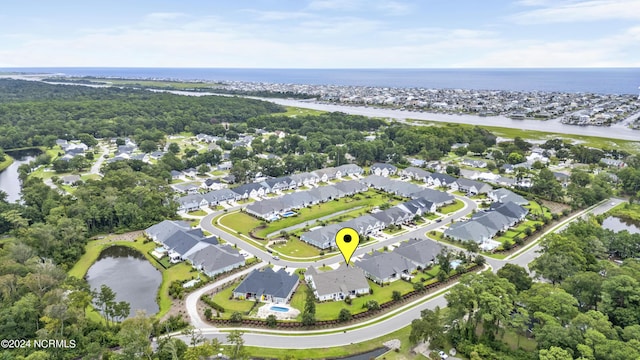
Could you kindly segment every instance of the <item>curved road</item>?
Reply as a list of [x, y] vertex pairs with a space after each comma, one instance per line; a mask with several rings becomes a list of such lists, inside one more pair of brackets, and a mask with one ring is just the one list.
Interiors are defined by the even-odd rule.
[[[447, 306], [444, 296], [446, 289], [442, 289], [439, 293], [431, 294], [428, 300], [420, 299], [384, 315], [388, 317], [378, 322], [374, 319], [348, 327], [324, 330], [307, 331], [303, 332], [247, 328], [238, 330], [247, 331], [243, 336], [246, 345], [262, 347], [289, 349], [317, 348], [342, 346], [374, 339], [402, 328], [410, 324], [412, 320], [420, 317], [421, 310]], [[251, 268], [223, 280], [207, 286], [189, 295], [186, 300], [188, 312], [194, 326], [198, 329], [204, 337], [209, 339], [216, 338], [226, 344], [226, 333], [220, 331], [229, 329], [218, 329], [208, 324], [202, 320], [196, 310], [196, 304], [199, 297], [205, 292], [264, 264], [260, 263]], [[216, 234], [246, 251], [256, 255], [261, 258], [270, 258], [271, 255], [210, 225], [211, 219], [223, 212], [215, 212], [203, 218], [201, 224], [203, 228]], [[524, 267], [538, 256], [539, 245], [534, 245], [504, 260], [499, 260], [485, 257], [489, 266], [495, 271], [507, 263], [513, 263]], [[589, 213], [602, 214], [625, 200], [612, 198], [577, 214], [546, 232], [556, 232], [563, 229], [570, 222]], [[410, 232], [394, 238], [375, 243], [376, 247], [380, 247], [412, 237], [421, 236], [440, 222]], [[331, 258], [313, 262], [298, 263], [287, 261], [276, 261], [276, 265], [298, 267], [302, 265], [306, 267], [312, 264], [317, 265], [321, 262], [330, 262]], [[475, 203], [466, 199], [467, 206], [449, 218], [457, 219], [470, 213], [475, 207]], [[189, 343], [187, 335], [175, 335]], [[371, 249], [360, 249], [356, 252], [360, 254]], [[296, 335], [293, 342], [292, 335]], [[366, 324], [373, 321], [371, 325]]]

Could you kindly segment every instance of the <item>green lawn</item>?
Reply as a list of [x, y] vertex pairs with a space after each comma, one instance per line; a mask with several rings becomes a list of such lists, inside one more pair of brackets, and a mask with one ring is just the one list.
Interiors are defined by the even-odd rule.
[[207, 214], [208, 213], [203, 210], [198, 210], [194, 211], [188, 212], [189, 215], [196, 216], [206, 216]]
[[309, 257], [318, 256], [320, 251], [319, 249], [300, 240], [294, 237], [290, 237], [286, 244], [276, 245], [272, 246], [273, 249], [280, 253], [294, 257]]
[[11, 157], [5, 154], [4, 160], [2, 161], [0, 161], [0, 171], [2, 171], [8, 167], [13, 163], [14, 159]]
[[[225, 309], [225, 313], [219, 315], [223, 318], [229, 318], [233, 312], [241, 312], [243, 315], [251, 309], [254, 305], [254, 301], [231, 299], [233, 291], [240, 283], [240, 281], [238, 281], [213, 296], [213, 301]], [[212, 312], [215, 314], [215, 311]]]
[[640, 204], [629, 204], [628, 201], [617, 206], [608, 212], [608, 215], [615, 216], [625, 219], [635, 221], [640, 221]]
[[551, 219], [552, 217], [550, 210], [546, 207], [545, 207], [534, 201], [529, 201], [529, 204], [524, 206], [525, 208], [529, 209], [531, 215], [539, 215], [544, 214], [544, 217]]
[[[353, 315], [367, 310], [363, 306], [368, 300], [376, 300], [380, 305], [392, 300], [392, 295], [393, 291], [400, 291], [403, 295], [413, 290], [413, 285], [402, 280], [398, 280], [382, 287], [369, 280], [368, 280], [370, 288], [373, 289], [373, 294], [354, 298], [351, 305], [343, 301], [331, 301], [316, 303], [316, 320], [332, 320], [337, 318], [339, 313], [342, 308], [347, 308]], [[291, 306], [302, 311], [304, 308], [306, 284], [301, 284], [296, 291], [291, 302]], [[300, 314], [297, 320], [302, 320]]]
[[465, 206], [464, 202], [458, 199], [455, 199], [455, 202], [452, 204], [444, 206], [443, 207], [439, 209], [439, 212], [443, 214], [447, 214], [452, 213], [461, 209]]
[[272, 115], [276, 116], [280, 116], [282, 115], [294, 117], [300, 116], [315, 115], [319, 115], [325, 113], [325, 111], [324, 111], [309, 109], [294, 107], [286, 106], [286, 111], [283, 115], [283, 113], [276, 113]]
[[[224, 214], [219, 218], [219, 222], [223, 225], [228, 227], [243, 234], [247, 234], [256, 227], [260, 225], [262, 221], [250, 215], [243, 212], [233, 212], [235, 213]], [[216, 221], [214, 218], [214, 225], [216, 225]]]

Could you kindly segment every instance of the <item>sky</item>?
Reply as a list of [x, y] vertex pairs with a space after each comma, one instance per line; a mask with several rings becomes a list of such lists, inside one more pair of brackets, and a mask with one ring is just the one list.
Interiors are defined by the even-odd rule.
[[247, 0], [243, 1], [177, 0], [80, 1], [72, 0], [4, 0], [0, 17], [0, 67], [212, 67], [235, 68], [385, 68], [640, 67], [640, 0], [351, 0]]

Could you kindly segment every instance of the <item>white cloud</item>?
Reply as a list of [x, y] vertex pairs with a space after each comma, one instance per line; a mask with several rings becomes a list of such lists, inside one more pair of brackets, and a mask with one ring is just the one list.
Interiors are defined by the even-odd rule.
[[561, 2], [556, 2], [552, 4], [547, 4], [533, 0], [524, 1], [531, 6], [535, 4], [539, 4], [544, 6], [543, 8], [517, 13], [510, 17], [513, 22], [524, 24], [558, 23], [581, 22], [604, 20], [640, 20], [640, 1], [636, 0], [597, 0]]

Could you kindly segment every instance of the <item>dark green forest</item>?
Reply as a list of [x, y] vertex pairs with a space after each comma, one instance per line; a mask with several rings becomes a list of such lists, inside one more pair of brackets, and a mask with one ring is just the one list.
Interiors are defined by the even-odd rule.
[[240, 122], [259, 115], [285, 111], [282, 107], [268, 102], [241, 98], [208, 96], [194, 97], [152, 92], [144, 90], [110, 88], [94, 88], [70, 85], [51, 85], [39, 82], [0, 79], [0, 148], [9, 149], [36, 146], [50, 146], [57, 138], [74, 139], [80, 134], [84, 133], [92, 135], [97, 138], [106, 138], [120, 136], [133, 136], [142, 132], [158, 130], [166, 134], [178, 133], [184, 131], [211, 133], [223, 122]]

